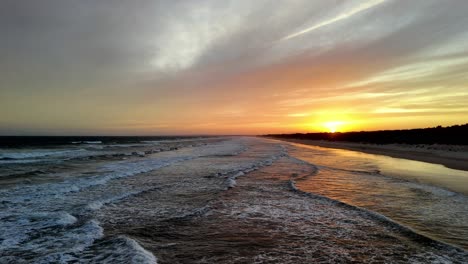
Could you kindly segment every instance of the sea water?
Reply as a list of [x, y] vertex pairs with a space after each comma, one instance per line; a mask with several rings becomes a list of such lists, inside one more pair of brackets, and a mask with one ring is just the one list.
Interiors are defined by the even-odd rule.
[[[406, 177], [400, 165], [383, 161], [386, 157], [361, 155], [256, 138], [218, 138], [135, 139], [131, 141], [82, 140], [56, 144], [8, 146], [0, 149], [0, 263], [67, 263], [76, 261], [94, 263], [157, 263], [158, 249], [162, 251], [173, 244], [157, 244], [159, 237], [138, 241], [140, 232], [151, 238], [151, 230], [144, 227], [159, 221], [166, 231], [174, 220], [203, 215], [208, 219], [220, 194], [237, 188], [238, 177], [245, 178], [254, 172], [293, 177], [299, 189], [374, 211], [432, 238], [466, 248], [467, 235], [467, 197], [463, 194], [415, 180], [434, 170], [411, 171], [411, 177]], [[439, 168], [440, 177], [464, 177], [461, 171], [456, 175]], [[309, 170], [297, 172], [293, 164], [304, 164]], [[257, 213], [248, 213], [252, 208], [239, 213], [255, 219]], [[275, 193], [267, 190], [265, 195], [274, 201]], [[274, 214], [279, 219], [290, 220]]]
[[297, 182], [300, 189], [371, 210], [382, 214], [427, 236], [468, 249], [468, 198], [464, 192], [468, 186], [468, 172], [446, 168], [442, 165], [404, 159], [393, 158], [388, 156], [368, 154], [360, 152], [338, 149], [325, 148], [300, 144], [290, 144], [290, 155], [316, 166], [317, 171]]

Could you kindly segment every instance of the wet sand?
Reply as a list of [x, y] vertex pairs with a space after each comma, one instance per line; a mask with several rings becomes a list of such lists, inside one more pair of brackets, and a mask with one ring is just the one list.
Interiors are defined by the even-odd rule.
[[373, 154], [383, 155], [398, 158], [408, 159], [444, 165], [449, 168], [468, 171], [468, 147], [464, 146], [451, 146], [441, 145], [437, 146], [425, 145], [418, 145], [416, 146], [396, 144], [383, 145], [345, 142], [332, 142], [316, 140], [286, 139], [272, 138], [272, 139], [303, 144], [330, 148], [334, 148], [358, 151]]

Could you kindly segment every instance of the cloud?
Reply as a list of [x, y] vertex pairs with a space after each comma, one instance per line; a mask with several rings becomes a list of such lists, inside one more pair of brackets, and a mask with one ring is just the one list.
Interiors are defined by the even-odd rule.
[[358, 5], [342, 13], [341, 13], [334, 17], [321, 22], [298, 32], [289, 35], [283, 38], [282, 40], [288, 40], [302, 35], [325, 26], [347, 19], [361, 12], [374, 7], [386, 1], [387, 0], [371, 0], [366, 2], [365, 2]]
[[[32, 131], [41, 124], [41, 130], [79, 131], [103, 131], [128, 133], [132, 128], [143, 133], [186, 131], [189, 127], [201, 132], [220, 131], [220, 126], [236, 129], [231, 123], [239, 123], [238, 131], [250, 133], [249, 124], [257, 131], [276, 130], [275, 126], [300, 129], [299, 122], [314, 122], [314, 118], [325, 114], [348, 115], [365, 120], [367, 115], [394, 115], [402, 120], [402, 113], [409, 118], [426, 113], [420, 124], [431, 122], [429, 113], [456, 112], [450, 120], [468, 121], [468, 108], [462, 104], [467, 99], [466, 90], [468, 59], [467, 2], [462, 0], [437, 1], [433, 0], [415, 1], [380, 0], [356, 1], [313, 1], [307, 0], [273, 1], [266, 0], [252, 1], [132, 1], [128, 0], [78, 1], [45, 0], [41, 1], [20, 1], [6, 0], [0, 11], [0, 32], [4, 41], [0, 42], [0, 125]], [[381, 109], [405, 109], [398, 113]]]

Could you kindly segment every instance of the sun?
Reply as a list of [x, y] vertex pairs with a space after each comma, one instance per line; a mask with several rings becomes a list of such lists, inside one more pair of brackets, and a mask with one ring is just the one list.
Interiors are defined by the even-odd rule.
[[344, 124], [344, 122], [342, 121], [328, 121], [323, 124], [324, 128], [326, 128], [329, 132], [334, 133], [341, 130], [341, 129]]
[[308, 131], [319, 132], [327, 132], [331, 133], [342, 132], [352, 131], [352, 129], [355, 129], [356, 122], [360, 121], [353, 120], [347, 117], [341, 115], [335, 116], [337, 115], [330, 116], [324, 115], [314, 120], [306, 120], [309, 121], [303, 125]]

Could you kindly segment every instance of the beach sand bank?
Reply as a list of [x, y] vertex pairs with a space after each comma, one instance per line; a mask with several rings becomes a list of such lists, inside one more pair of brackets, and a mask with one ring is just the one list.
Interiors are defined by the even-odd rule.
[[444, 165], [449, 168], [468, 171], [468, 146], [435, 145], [419, 145], [391, 144], [385, 145], [345, 142], [333, 142], [317, 140], [285, 139], [284, 138], [271, 138], [273, 139], [296, 143], [329, 148], [334, 148], [350, 150], [363, 152], [371, 154], [385, 155], [391, 157], [407, 159]]

